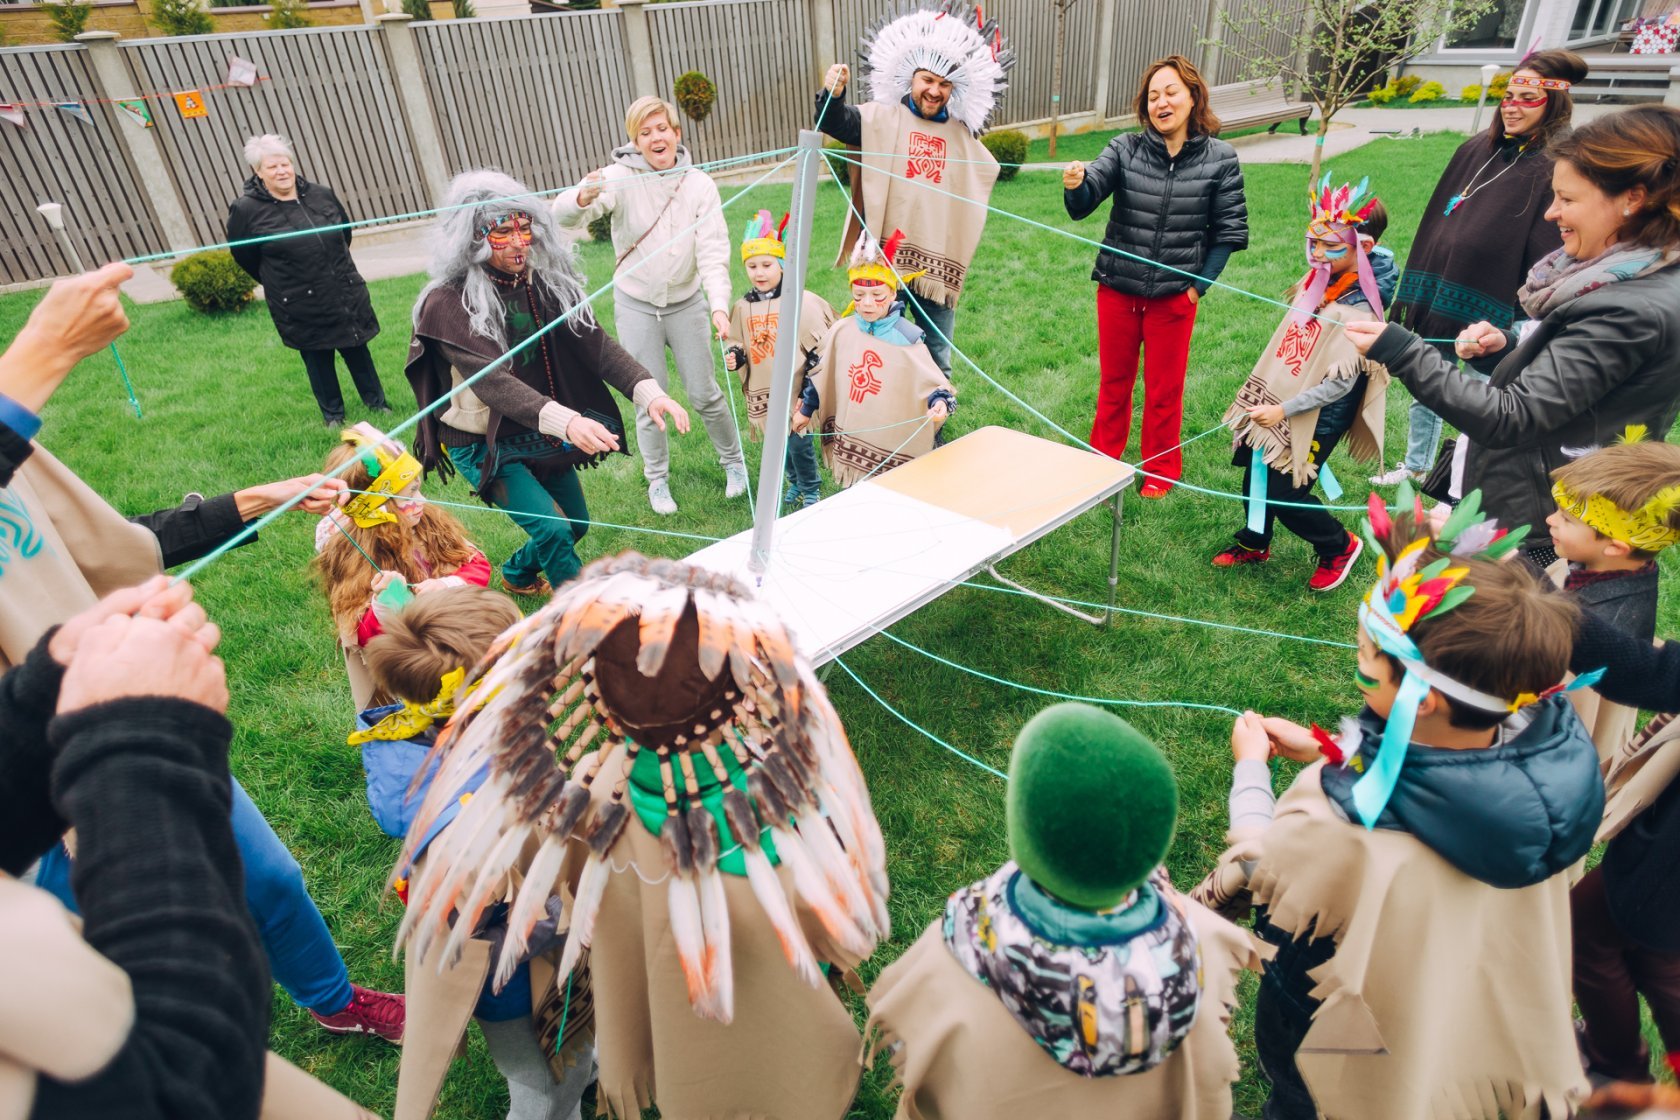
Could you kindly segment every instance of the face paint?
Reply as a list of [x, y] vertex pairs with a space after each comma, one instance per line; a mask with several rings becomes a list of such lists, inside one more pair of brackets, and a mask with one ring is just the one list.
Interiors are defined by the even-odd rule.
[[480, 239], [486, 240], [493, 249], [506, 249], [516, 238], [523, 244], [530, 245], [533, 239], [532, 220], [530, 214], [522, 211], [516, 211], [497, 217], [480, 228], [478, 235]]
[[1320, 255], [1325, 259], [1331, 261], [1339, 260], [1347, 255], [1351, 247], [1344, 242], [1315, 239], [1309, 239], [1310, 253], [1314, 255]]
[[1356, 666], [1354, 670], [1354, 676], [1357, 686], [1364, 691], [1373, 691], [1380, 687], [1380, 682], [1374, 678], [1367, 675]]

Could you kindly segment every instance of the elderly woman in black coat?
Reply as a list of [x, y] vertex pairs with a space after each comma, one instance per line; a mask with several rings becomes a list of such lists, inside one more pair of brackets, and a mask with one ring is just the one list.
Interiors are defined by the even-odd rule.
[[1613, 442], [1631, 425], [1643, 425], [1651, 438], [1664, 439], [1680, 408], [1680, 263], [1680, 109], [1643, 105], [1593, 121], [1552, 145], [1554, 198], [1546, 214], [1562, 234], [1562, 248], [1536, 262], [1516, 299], [1529, 317], [1510, 332], [1479, 321], [1457, 335], [1456, 355], [1465, 360], [1505, 352], [1487, 383], [1464, 376], [1431, 346], [1403, 327], [1372, 322], [1347, 324], [1349, 338], [1360, 351], [1383, 365], [1422, 403], [1458, 428], [1462, 435], [1453, 462], [1452, 496], [1480, 488], [1486, 510], [1508, 528], [1531, 525], [1535, 535], [1523, 546], [1541, 568], [1556, 558], [1542, 524], [1553, 509], [1550, 474], [1581, 449]]
[[1141, 347], [1145, 385], [1140, 451], [1147, 478], [1139, 493], [1144, 498], [1163, 498], [1182, 474], [1181, 435], [1184, 385], [1198, 301], [1235, 251], [1247, 248], [1248, 230], [1243, 179], [1235, 148], [1217, 138], [1220, 123], [1211, 110], [1209, 89], [1191, 61], [1176, 55], [1156, 60], [1145, 70], [1134, 107], [1142, 129], [1115, 137], [1091, 165], [1071, 162], [1063, 172], [1064, 204], [1072, 219], [1084, 219], [1110, 197], [1114, 200], [1095, 268], [1100, 382], [1090, 444], [1098, 451], [1118, 459], [1126, 452]]
[[[390, 411], [367, 344], [380, 331], [368, 290], [349, 252], [352, 231], [344, 227], [350, 220], [331, 188], [299, 177], [288, 140], [269, 133], [248, 140], [243, 153], [254, 174], [245, 182], [243, 194], [230, 205], [226, 231], [236, 263], [262, 284], [270, 312], [283, 345], [299, 351], [326, 428], [338, 428], [345, 422], [344, 404], [335, 367], [334, 350], [342, 354], [362, 402], [373, 412]], [[276, 240], [241, 245], [237, 242], [294, 233]], [[326, 232], [297, 235], [312, 229]]]

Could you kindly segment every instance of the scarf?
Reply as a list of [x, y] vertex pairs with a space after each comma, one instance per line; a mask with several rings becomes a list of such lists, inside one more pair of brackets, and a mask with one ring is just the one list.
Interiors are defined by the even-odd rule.
[[[872, 102], [861, 105], [863, 151], [904, 155], [860, 155], [851, 167], [851, 195], [873, 234], [882, 235], [896, 229], [906, 232], [893, 263], [900, 274], [925, 273], [910, 285], [918, 296], [954, 309], [985, 225], [986, 207], [1000, 169], [988, 150], [960, 121], [933, 121], [893, 105]], [[854, 215], [847, 220], [837, 264], [847, 263], [861, 228]]]
[[863, 321], [848, 317], [835, 324], [821, 347], [821, 358], [810, 376], [819, 401], [810, 429], [823, 436], [822, 452], [837, 484], [844, 488], [876, 473], [894, 468], [932, 449], [936, 427], [925, 417], [929, 398], [936, 390], [952, 388], [923, 344], [906, 344], [899, 338], [877, 338], [860, 327]]
[[1136, 895], [1136, 906], [1155, 905], [1157, 913], [1145, 928], [1133, 934], [1071, 945], [1050, 939], [1024, 916], [1018, 903], [1019, 892], [1035, 890], [1011, 860], [986, 879], [954, 893], [947, 902], [943, 924], [944, 943], [966, 972], [995, 992], [1001, 1003], [1041, 1049], [1065, 1069], [1088, 1078], [1132, 1074], [1152, 1069], [1173, 1053], [1194, 1025], [1202, 993], [1199, 942], [1163, 872], [1158, 869]]
[[1636, 279], [1670, 267], [1680, 260], [1680, 250], [1647, 247], [1617, 242], [1596, 257], [1581, 261], [1571, 257], [1561, 248], [1538, 261], [1530, 271], [1527, 280], [1517, 293], [1518, 302], [1531, 319], [1539, 320], [1578, 298], [1609, 284]]

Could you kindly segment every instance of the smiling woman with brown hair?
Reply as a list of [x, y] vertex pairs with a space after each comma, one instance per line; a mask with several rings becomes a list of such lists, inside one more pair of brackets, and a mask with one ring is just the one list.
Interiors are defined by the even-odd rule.
[[1070, 217], [1083, 220], [1112, 195], [1113, 205], [1096, 265], [1098, 338], [1101, 379], [1091, 441], [1098, 451], [1119, 459], [1127, 448], [1140, 347], [1144, 364], [1145, 400], [1141, 440], [1143, 463], [1151, 475], [1139, 493], [1146, 498], [1163, 498], [1183, 471], [1180, 451], [1184, 382], [1197, 303], [1234, 252], [1247, 247], [1248, 229], [1242, 173], [1234, 147], [1216, 138], [1221, 123], [1211, 111], [1209, 89], [1190, 60], [1174, 55], [1154, 61], [1145, 71], [1135, 103], [1141, 131], [1117, 135], [1090, 165], [1072, 161], [1063, 172], [1064, 202]]

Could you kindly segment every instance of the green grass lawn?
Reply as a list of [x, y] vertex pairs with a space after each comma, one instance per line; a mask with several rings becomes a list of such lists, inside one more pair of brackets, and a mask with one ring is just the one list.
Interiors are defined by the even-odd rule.
[[[308, 573], [314, 519], [292, 514], [197, 578], [199, 598], [224, 629], [235, 726], [234, 769], [296, 856], [358, 982], [399, 989], [403, 972], [390, 953], [401, 906], [381, 889], [399, 846], [378, 832], [365, 806], [358, 752], [344, 744], [351, 702], [326, 605]], [[49, 405], [42, 440], [120, 509], [136, 513], [175, 503], [189, 490], [214, 491], [317, 469], [329, 447], [296, 355], [282, 348], [263, 309], [210, 320], [174, 303], [134, 308], [122, 349], [147, 414], [133, 419], [109, 356], [89, 358]], [[1127, 615], [1101, 631], [1019, 597], [958, 588], [893, 629], [907, 640], [988, 673], [1044, 689], [1118, 701], [1214, 703], [1327, 724], [1357, 704], [1349, 650]], [[953, 889], [983, 876], [1005, 858], [1002, 784], [910, 730], [838, 670], [828, 680], [869, 782], [888, 842], [895, 935], [863, 969], [867, 981], [912, 942]], [[956, 340], [980, 366], [1077, 436], [1087, 435], [1098, 386], [1090, 247], [993, 215], [957, 319]], [[1350, 642], [1357, 598], [1375, 572], [1369, 557], [1343, 589], [1321, 597], [1305, 591], [1313, 556], [1306, 544], [1281, 534], [1267, 566], [1218, 572], [1208, 562], [1243, 520], [1239, 503], [1180, 490], [1163, 502], [1127, 501], [1120, 600], [1125, 607]], [[950, 670], [886, 640], [869, 640], [845, 662], [887, 701], [942, 739], [1002, 769], [1013, 734], [1048, 699]], [[1120, 709], [1165, 750], [1181, 783], [1183, 812], [1168, 865], [1180, 885], [1195, 883], [1221, 849], [1229, 768], [1229, 717], [1170, 706]], [[619, 458], [583, 478], [594, 514], [603, 522], [723, 537], [749, 526], [747, 504], [722, 501], [723, 475], [700, 428], [673, 443], [676, 517], [659, 520], [648, 510], [637, 458]], [[1186, 437], [1214, 426], [1282, 313], [1277, 307], [1218, 288], [1202, 302], [1186, 395]], [[1229, 284], [1276, 299], [1302, 271], [1303, 167], [1263, 165], [1246, 168], [1253, 242], [1225, 271]], [[272, 1046], [376, 1111], [391, 1112], [398, 1052], [376, 1041], [329, 1038], [276, 991]], [[1335, 162], [1337, 181], [1369, 175], [1394, 216], [1387, 243], [1403, 261], [1422, 207], [1459, 136], [1433, 134], [1399, 148], [1380, 140]], [[1007, 574], [1058, 595], [1096, 600], [1104, 590], [1110, 521], [1099, 509], [1010, 559]], [[398, 413], [413, 402], [400, 373], [419, 276], [371, 285], [384, 330], [374, 354]], [[506, 1095], [475, 1031], [467, 1059], [452, 1070], [439, 1115], [470, 1118], [501, 1117]], [[1068, 222], [1055, 175], [1030, 172], [996, 188], [997, 207], [1100, 239], [1103, 219]], [[993, 423], [1059, 438], [959, 363], [955, 376], [962, 402], [954, 433]], [[832, 185], [819, 198], [812, 288], [841, 307], [844, 275], [827, 267], [843, 210]], [[696, 543], [598, 525], [580, 547], [587, 559], [628, 548], [681, 557]], [[1235, 491], [1229, 443], [1215, 435], [1186, 449], [1186, 480]], [[460, 512], [473, 538], [499, 563], [523, 537], [499, 512]], [[1234, 1026], [1245, 1058], [1238, 1110], [1256, 1113], [1261, 1092], [1244, 1009]], [[893, 1110], [884, 1072], [868, 1072], [852, 1115], [880, 1120]], [[788, 186], [758, 188], [728, 212], [732, 231], [757, 207], [784, 210]], [[1403, 448], [1407, 397], [1397, 385], [1389, 398], [1387, 461]], [[36, 297], [0, 298], [0, 339], [15, 333]], [[1370, 470], [1338, 452], [1333, 467], [1357, 503]], [[610, 277], [611, 250], [592, 243], [582, 253], [593, 287]], [[1659, 633], [1675, 631], [1675, 595], [1669, 590]], [[431, 496], [470, 502], [460, 480]], [[596, 306], [610, 328], [611, 300]]]

